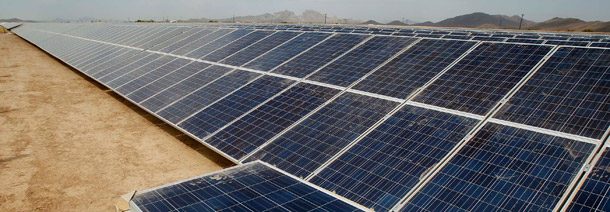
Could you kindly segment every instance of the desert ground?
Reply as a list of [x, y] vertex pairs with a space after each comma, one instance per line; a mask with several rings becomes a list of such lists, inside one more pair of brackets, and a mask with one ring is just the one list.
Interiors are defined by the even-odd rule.
[[0, 211], [113, 211], [116, 200], [122, 195], [132, 190], [140, 190], [203, 174], [231, 166], [231, 162], [151, 115], [78, 72], [59, 62], [42, 51], [13, 34], [0, 33]]

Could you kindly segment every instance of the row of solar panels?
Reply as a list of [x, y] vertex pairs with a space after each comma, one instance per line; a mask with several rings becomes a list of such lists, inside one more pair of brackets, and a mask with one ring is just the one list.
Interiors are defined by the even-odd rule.
[[21, 23], [7, 22], [1, 22], [0, 25], [1, 26], [9, 30], [19, 26], [21, 25]]
[[607, 138], [610, 121], [609, 99], [610, 79], [610, 49], [468, 41], [343, 33], [302, 32], [216, 28], [216, 25], [172, 26], [129, 26], [51, 24], [47, 25], [26, 25], [15, 30], [17, 34], [234, 161], [238, 163], [261, 160], [367, 207], [384, 211], [393, 209], [414, 210], [558, 210], [571, 193]]
[[[485, 31], [448, 31], [440, 29], [427, 29], [423, 30], [390, 28], [388, 29], [371, 27], [360, 30], [354, 30], [360, 28], [349, 28], [345, 29], [338, 27], [321, 27], [313, 28], [306, 25], [292, 25], [289, 28], [283, 25], [262, 25], [258, 24], [254, 25], [232, 24], [212, 24], [211, 26], [218, 28], [241, 29], [263, 30], [286, 31], [318, 32], [368, 34], [374, 34], [400, 36], [436, 38], [465, 40], [482, 41], [492, 41], [518, 43], [544, 44], [557, 45], [592, 47], [610, 47], [610, 36], [604, 34], [582, 35], [575, 34], [539, 33], [505, 32]], [[192, 24], [156, 24], [163, 26], [176, 26], [188, 27], [199, 26]], [[112, 27], [117, 27], [117, 25], [100, 24], [100, 27], [104, 27], [110, 31]], [[144, 24], [120, 24], [124, 27], [132, 27], [141, 26]]]

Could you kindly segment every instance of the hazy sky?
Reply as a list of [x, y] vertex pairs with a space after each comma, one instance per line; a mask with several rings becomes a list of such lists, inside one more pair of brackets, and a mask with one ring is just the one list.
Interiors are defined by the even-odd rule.
[[491, 14], [517, 15], [524, 13], [527, 20], [542, 21], [555, 17], [574, 17], [589, 21], [597, 20], [610, 21], [610, 0], [331, 0], [212, 0], [42, 0], [0, 0], [0, 18], [10, 18], [15, 17], [23, 19], [44, 20], [51, 20], [56, 18], [69, 19], [77, 19], [83, 17], [91, 17], [101, 19], [130, 20], [167, 17], [171, 19], [188, 18], [227, 18], [233, 15], [256, 15], [268, 12], [275, 12], [283, 10], [290, 10], [300, 14], [303, 10], [311, 9], [334, 16], [342, 18], [353, 18], [365, 21], [371, 19], [383, 22], [394, 20], [406, 19], [416, 21], [438, 21], [455, 16], [475, 12], [483, 12]]

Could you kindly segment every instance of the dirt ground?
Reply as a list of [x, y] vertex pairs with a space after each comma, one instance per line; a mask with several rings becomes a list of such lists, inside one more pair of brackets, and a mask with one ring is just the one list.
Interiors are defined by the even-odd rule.
[[15, 35], [0, 32], [0, 211], [113, 211], [115, 202], [119, 196], [133, 190], [141, 190], [232, 166], [233, 164], [207, 148], [138, 108], [105, 88], [55, 60], [43, 52]]

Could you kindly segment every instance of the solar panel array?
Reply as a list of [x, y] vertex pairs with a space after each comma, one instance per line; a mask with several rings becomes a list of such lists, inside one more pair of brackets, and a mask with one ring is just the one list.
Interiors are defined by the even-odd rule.
[[[604, 207], [608, 181], [604, 174], [603, 147], [607, 144], [610, 122], [610, 50], [601, 46], [610, 40], [607, 35], [492, 31], [453, 29], [399, 28], [359, 26], [235, 24], [27, 24], [14, 30], [18, 35], [149, 112], [238, 164], [259, 160], [274, 165], [290, 178], [294, 176], [376, 211], [441, 211], [450, 210], [479, 211], [502, 210], [523, 211], [586, 210]], [[136, 199], [133, 204], [142, 207], [161, 201], [178, 209], [171, 198], [186, 188], [171, 186], [165, 189], [169, 196]], [[190, 197], [178, 201], [191, 204], [207, 200]], [[204, 192], [212, 188], [206, 184], [196, 187]], [[235, 184], [233, 189], [250, 188], [245, 184]], [[232, 199], [247, 203], [249, 199]], [[286, 197], [298, 201], [297, 196]]]
[[1, 26], [9, 30], [10, 30], [21, 25], [22, 25], [22, 23], [6, 22], [1, 22], [0, 25]]

